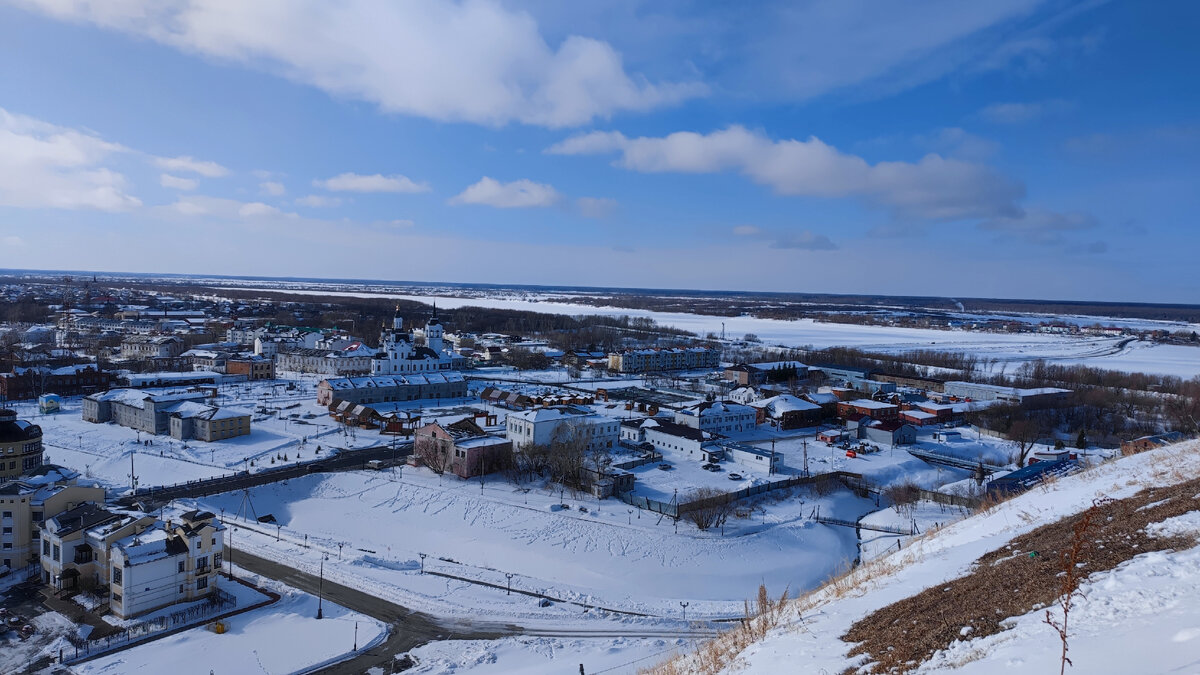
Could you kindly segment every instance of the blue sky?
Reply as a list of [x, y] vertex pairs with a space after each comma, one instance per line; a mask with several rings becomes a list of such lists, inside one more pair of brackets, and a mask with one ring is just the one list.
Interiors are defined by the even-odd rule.
[[1001, 1], [688, 3], [621, 0], [603, 3], [503, 2], [100, 0], [0, 0], [0, 267], [369, 278], [440, 281], [1184, 302], [1200, 302], [1196, 218], [1200, 211], [1200, 125], [1194, 35], [1200, 7], [1190, 2]]

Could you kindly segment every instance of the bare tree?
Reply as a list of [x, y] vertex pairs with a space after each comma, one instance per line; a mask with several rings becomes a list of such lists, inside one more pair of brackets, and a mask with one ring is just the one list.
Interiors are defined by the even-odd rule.
[[733, 508], [733, 502], [728, 493], [713, 487], [700, 487], [688, 494], [683, 505], [687, 509], [680, 516], [694, 524], [700, 531], [722, 526], [732, 512]]
[[1045, 430], [1043, 425], [1035, 418], [1023, 418], [1014, 420], [1007, 433], [1007, 437], [1017, 450], [1016, 457], [1016, 463], [1019, 468], [1025, 466], [1027, 458], [1037, 440], [1043, 436]]
[[450, 439], [441, 438], [431, 435], [417, 435], [414, 440], [414, 452], [424, 464], [437, 474], [444, 474], [453, 465], [453, 457], [451, 450], [453, 443]]

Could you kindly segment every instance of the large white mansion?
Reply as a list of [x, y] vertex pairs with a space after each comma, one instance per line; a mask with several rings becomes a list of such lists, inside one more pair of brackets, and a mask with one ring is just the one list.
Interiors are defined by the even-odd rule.
[[394, 316], [391, 327], [384, 330], [381, 341], [381, 351], [372, 360], [371, 375], [397, 375], [434, 372], [461, 368], [466, 360], [445, 347], [442, 326], [437, 318], [435, 305], [432, 317], [428, 321], [424, 330], [425, 346], [419, 346], [415, 344], [412, 333], [403, 330], [403, 320], [398, 307]]

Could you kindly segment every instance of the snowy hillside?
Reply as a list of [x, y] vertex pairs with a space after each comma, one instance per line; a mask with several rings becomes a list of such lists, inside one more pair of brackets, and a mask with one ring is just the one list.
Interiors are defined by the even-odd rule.
[[[888, 661], [900, 672], [964, 672], [981, 674], [1058, 671], [1063, 643], [1047, 618], [1060, 623], [1064, 615], [1056, 599], [1065, 567], [1058, 552], [1076, 550], [1073, 567], [1085, 573], [1069, 612], [1068, 653], [1075, 673], [1134, 673], [1197, 672], [1200, 661], [1200, 441], [1191, 441], [1115, 461], [1043, 486], [916, 540], [903, 550], [868, 563], [842, 579], [785, 606], [762, 639], [750, 640], [732, 633], [679, 658], [643, 672], [667, 675], [681, 673], [838, 673], [858, 668], [863, 672], [881, 672]], [[1035, 602], [1039, 589], [1054, 589], [1044, 602]], [[1094, 507], [1088, 523], [1078, 525]]]

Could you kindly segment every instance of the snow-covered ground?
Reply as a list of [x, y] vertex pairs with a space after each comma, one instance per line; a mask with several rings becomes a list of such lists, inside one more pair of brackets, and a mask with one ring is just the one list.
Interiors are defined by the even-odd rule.
[[[1127, 498], [1146, 486], [1171, 484], [1200, 476], [1200, 441], [1191, 441], [1111, 462], [1023, 494], [989, 511], [947, 526], [884, 559], [884, 567], [863, 569], [854, 591], [838, 594], [832, 589], [820, 590], [799, 620], [777, 629], [742, 653], [737, 665], [729, 673], [840, 672], [856, 663], [845, 656], [850, 646], [839, 638], [858, 619], [879, 608], [966, 573], [979, 556], [1034, 528], [1088, 508], [1097, 497]], [[1200, 634], [1200, 548], [1181, 551], [1152, 553], [1137, 557], [1110, 571], [1096, 574], [1085, 583], [1071, 617], [1072, 632], [1070, 657], [1075, 661], [1074, 673], [1143, 673], [1196, 672]], [[1052, 629], [1043, 623], [1043, 610], [1013, 619], [1014, 628], [980, 640], [965, 638], [921, 668], [920, 672], [955, 670], [985, 675], [1057, 668], [1061, 643]], [[1169, 524], [1168, 532], [1200, 531], [1195, 517]]]
[[333, 663], [352, 656], [357, 632], [357, 644], [360, 651], [372, 647], [387, 637], [387, 627], [379, 621], [327, 601], [323, 603], [323, 619], [316, 620], [317, 598], [284, 585], [261, 579], [242, 571], [237, 576], [250, 579], [281, 595], [279, 602], [226, 619], [227, 632], [219, 634], [201, 626], [139, 646], [104, 656], [73, 667], [72, 671], [81, 675], [112, 675], [128, 673], [171, 673], [175, 675], [260, 672], [276, 674], [307, 672], [322, 664]]
[[[681, 619], [679, 601], [691, 602], [690, 617], [737, 616], [742, 602], [764, 582], [774, 588], [812, 588], [858, 554], [853, 530], [819, 525], [807, 519], [814, 509], [852, 519], [876, 508], [873, 500], [861, 499], [842, 489], [823, 496], [800, 489], [771, 493], [765, 514], [748, 510], [730, 519], [723, 536], [719, 531], [699, 532], [684, 520], [679, 525], [616, 501], [563, 495], [570, 510], [550, 511], [549, 506], [560, 502], [559, 490], [520, 491], [506, 482], [468, 483], [452, 477], [437, 477], [423, 469], [405, 468], [402, 480], [388, 472], [358, 472], [310, 476], [250, 490], [256, 515], [273, 514], [280, 529], [234, 519], [234, 548], [245, 547], [314, 571], [322, 555], [332, 554], [324, 573], [347, 586], [362, 586], [402, 604], [442, 614], [540, 619], [563, 613], [582, 614], [574, 605], [540, 609], [534, 599], [420, 573], [419, 553], [426, 553], [425, 568], [505, 586], [505, 573], [513, 573], [512, 587], [609, 608]], [[201, 504], [226, 518], [245, 510], [241, 493], [208, 497]]]
[[419, 665], [407, 671], [406, 675], [540, 675], [547, 673], [573, 673], [581, 663], [587, 673], [604, 673], [608, 675], [632, 675], [640, 668], [688, 648], [691, 643], [683, 639], [600, 638], [588, 639], [569, 639], [538, 637], [515, 637], [489, 641], [437, 641], [409, 652]]

